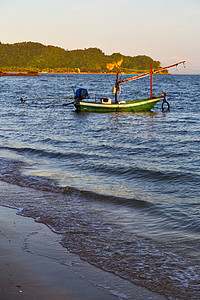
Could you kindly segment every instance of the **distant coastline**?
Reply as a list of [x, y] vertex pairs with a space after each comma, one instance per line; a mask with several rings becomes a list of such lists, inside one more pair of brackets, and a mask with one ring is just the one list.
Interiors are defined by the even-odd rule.
[[[25, 72], [4, 72], [0, 71], [0, 77], [24, 77], [31, 76], [29, 77], [40, 76], [45, 76], [45, 74], [47, 74], [53, 77], [54, 77], [58, 75], [64, 75], [70, 77], [76, 74], [85, 74], [90, 75], [88, 74], [94, 75], [98, 75], [98, 74], [110, 76], [115, 76], [116, 73], [105, 73], [87, 72], [78, 72], [80, 73], [75, 72], [65, 73], [66, 72], [60, 73], [62, 72], [57, 73], [51, 72], [35, 72], [31, 71]], [[166, 73], [158, 73], [154, 75], [172, 75], [174, 74]], [[137, 73], [122, 73], [122, 75], [133, 74], [139, 74]]]
[[[152, 59], [151, 57], [145, 55], [129, 56], [122, 55], [121, 53], [114, 53], [111, 55], [106, 55], [99, 48], [94, 48], [71, 50], [67, 50], [53, 46], [46, 46], [40, 43], [30, 42], [25, 42], [10, 44], [4, 44], [0, 42], [0, 73], [28, 73], [33, 72], [38, 73], [71, 74], [77, 73], [98, 74], [111, 74], [116, 72], [116, 65], [112, 70], [107, 67], [118, 61], [123, 60], [123, 63], [120, 69], [123, 74], [133, 74], [144, 73], [150, 71], [151, 63], [154, 70], [161, 68], [161, 63]], [[167, 74], [168, 70], [164, 70], [161, 74]], [[10, 75], [0, 75], [3, 76], [12, 76]]]

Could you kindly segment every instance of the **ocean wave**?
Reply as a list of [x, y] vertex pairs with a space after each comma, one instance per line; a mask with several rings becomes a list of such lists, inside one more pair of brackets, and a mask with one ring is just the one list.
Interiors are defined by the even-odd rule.
[[61, 152], [41, 149], [37, 149], [29, 147], [22, 147], [18, 148], [14, 147], [0, 147], [0, 149], [5, 150], [10, 150], [23, 155], [41, 158], [52, 159], [58, 159], [58, 165], [62, 160], [66, 164], [68, 163], [69, 165], [73, 164], [73, 168], [76, 169], [112, 177], [121, 178], [125, 180], [130, 181], [134, 179], [143, 179], [152, 182], [152, 181], [159, 182], [171, 182], [184, 184], [186, 182], [197, 184], [200, 182], [200, 175], [192, 172], [179, 170], [167, 171], [169, 170], [156, 170], [148, 168], [148, 170], [146, 165], [142, 168], [133, 163], [128, 165], [120, 162], [120, 160], [116, 162], [116, 158], [110, 156], [110, 160], [108, 162], [108, 156], [81, 151], [71, 151]]
[[[161, 225], [167, 230], [183, 231], [199, 232], [200, 228], [200, 223], [185, 213], [183, 207], [179, 209], [174, 209], [170, 204], [155, 203], [137, 198], [132, 198], [122, 197], [114, 195], [110, 195], [102, 193], [98, 193], [90, 190], [85, 190], [71, 186], [60, 186], [58, 181], [54, 179], [42, 176], [35, 176], [23, 174], [22, 169], [28, 166], [26, 163], [18, 160], [13, 160], [5, 158], [0, 158], [0, 180], [21, 187], [29, 188], [39, 191], [48, 192], [61, 195], [74, 199], [74, 197], [84, 202], [85, 201], [90, 204], [95, 202], [100, 203], [111, 204], [115, 206], [123, 207], [133, 209], [142, 213], [147, 214], [152, 218], [156, 218], [158, 223], [156, 227]], [[192, 210], [197, 210], [197, 205]]]
[[33, 188], [37, 190], [47, 191], [54, 193], [59, 193], [65, 195], [70, 195], [76, 193], [83, 198], [89, 200], [104, 201], [117, 204], [124, 205], [132, 206], [140, 208], [147, 208], [152, 206], [152, 204], [141, 200], [134, 199], [130, 199], [96, 193], [92, 191], [81, 190], [74, 187], [66, 186], [60, 186], [56, 180], [49, 178], [40, 176], [36, 176], [26, 175], [21, 172], [22, 167], [26, 167], [26, 163], [18, 160], [12, 160], [5, 158], [0, 158], [0, 180], [16, 185], [29, 188]]

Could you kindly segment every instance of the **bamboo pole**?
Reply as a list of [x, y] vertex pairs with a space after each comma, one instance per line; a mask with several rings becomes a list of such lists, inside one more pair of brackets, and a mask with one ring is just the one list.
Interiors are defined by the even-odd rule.
[[[151, 71], [143, 74], [142, 74], [127, 78], [123, 80], [118, 81], [119, 84], [123, 82], [131, 81], [134, 80], [144, 77], [149, 76], [151, 73]], [[165, 67], [159, 68], [161, 69], [153, 70], [152, 73], [155, 74], [153, 73], [158, 73], [162, 71], [176, 66], [183, 63], [184, 65], [185, 61], [180, 61], [182, 62], [179, 62], [175, 64]]]

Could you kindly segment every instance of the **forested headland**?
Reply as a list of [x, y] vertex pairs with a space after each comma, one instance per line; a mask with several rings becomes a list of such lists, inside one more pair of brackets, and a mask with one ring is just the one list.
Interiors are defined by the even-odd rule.
[[[119, 53], [114, 53], [111, 55], [107, 55], [97, 48], [90, 48], [82, 50], [67, 50], [54, 46], [46, 46], [40, 43], [32, 42], [25, 42], [10, 44], [4, 44], [0, 42], [0, 72], [36, 72], [59, 73], [78, 73], [82, 72], [93, 73], [106, 73], [115, 72], [115, 67], [112, 71], [108, 69], [106, 65], [123, 59], [123, 63], [119, 70], [125, 73], [142, 73], [150, 70], [150, 66], [152, 63], [153, 69], [158, 69], [161, 64], [159, 61], [155, 61], [150, 57], [144, 55], [140, 55], [132, 57], [123, 55]], [[163, 72], [167, 74], [167, 71]]]

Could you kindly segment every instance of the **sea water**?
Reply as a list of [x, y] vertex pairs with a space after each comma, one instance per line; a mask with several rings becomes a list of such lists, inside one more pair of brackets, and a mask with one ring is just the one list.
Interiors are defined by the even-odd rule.
[[[109, 97], [113, 99], [112, 90], [115, 80], [115, 75], [79, 74], [69, 75], [65, 74], [53, 76], [47, 74], [36, 77], [0, 77], [0, 181], [8, 184], [7, 193], [0, 196], [0, 205], [18, 208], [21, 214], [32, 218], [47, 225], [56, 232], [62, 234], [61, 244], [70, 251], [78, 254], [80, 258], [106, 271], [172, 299], [200, 299], [200, 163], [199, 158], [200, 136], [200, 75], [154, 75], [153, 91], [157, 96], [165, 92], [172, 109], [161, 111], [162, 102], [158, 102], [150, 113], [77, 113], [73, 105], [62, 106], [73, 100], [61, 99], [31, 100], [21, 103], [20, 98], [56, 98], [64, 96], [73, 96], [73, 90], [80, 87], [87, 88], [91, 98]], [[122, 84], [119, 99], [125, 101], [149, 97], [149, 77], [139, 80]]]

